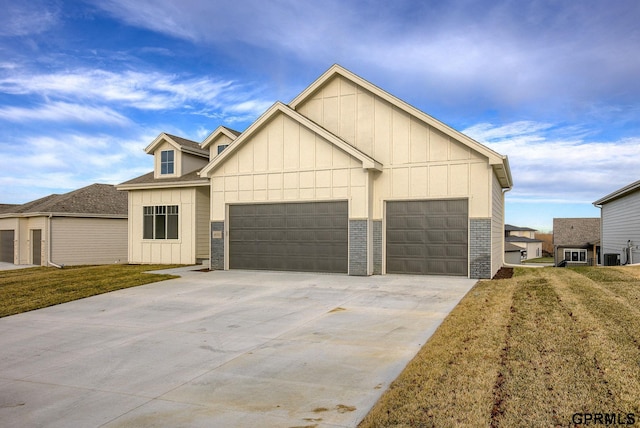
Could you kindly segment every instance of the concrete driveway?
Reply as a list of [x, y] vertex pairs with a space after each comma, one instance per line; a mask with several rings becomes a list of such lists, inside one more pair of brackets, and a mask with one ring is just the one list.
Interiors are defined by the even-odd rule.
[[454, 306], [476, 282], [465, 278], [396, 275], [361, 277], [338, 275], [239, 271], [185, 272], [182, 278], [119, 291], [0, 319], [0, 427], [242, 427], [246, 426], [275, 427], [306, 426], [349, 427], [357, 425]]

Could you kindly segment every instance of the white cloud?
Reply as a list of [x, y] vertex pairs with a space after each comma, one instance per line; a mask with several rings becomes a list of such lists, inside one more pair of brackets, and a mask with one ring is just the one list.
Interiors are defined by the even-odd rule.
[[0, 108], [0, 119], [17, 122], [34, 121], [76, 122], [113, 124], [122, 126], [130, 123], [129, 119], [107, 107], [98, 107], [60, 102], [54, 102], [47, 105], [42, 105], [34, 108], [14, 107], [8, 107]]
[[11, 37], [24, 36], [41, 33], [48, 30], [58, 23], [59, 19], [59, 11], [55, 4], [51, 2], [45, 2], [37, 0], [31, 0], [26, 2], [10, 1], [2, 3], [2, 13], [0, 13], [0, 36], [7, 36]]
[[539, 203], [560, 201], [590, 203], [613, 190], [640, 178], [640, 137], [619, 139], [615, 141], [588, 141], [584, 137], [588, 132], [580, 128], [556, 126], [546, 123], [525, 121], [499, 125], [485, 123], [476, 125], [461, 131], [498, 152], [509, 157], [515, 187], [509, 195], [511, 201]]

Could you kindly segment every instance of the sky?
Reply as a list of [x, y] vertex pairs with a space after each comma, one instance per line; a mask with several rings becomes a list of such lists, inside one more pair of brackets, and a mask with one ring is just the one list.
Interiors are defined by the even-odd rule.
[[335, 62], [408, 103], [509, 158], [515, 187], [506, 194], [506, 223], [550, 231], [553, 217], [598, 217], [601, 213], [591, 202], [640, 178], [640, 2], [636, 0], [543, 0], [539, 1], [403, 0], [270, 0], [94, 0], [0, 0], [0, 183], [0, 203], [22, 203], [54, 193], [64, 193], [95, 182], [117, 184], [152, 170], [152, 158], [143, 151], [162, 131], [200, 142], [220, 124], [242, 131], [276, 101], [289, 102]]

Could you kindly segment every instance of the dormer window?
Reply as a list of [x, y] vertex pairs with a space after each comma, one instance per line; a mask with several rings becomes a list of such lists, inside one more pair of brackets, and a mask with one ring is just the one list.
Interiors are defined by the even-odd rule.
[[174, 174], [174, 150], [166, 150], [161, 152], [161, 174]]
[[221, 145], [217, 146], [217, 154], [220, 154], [224, 149], [228, 147], [228, 143], [227, 145]]

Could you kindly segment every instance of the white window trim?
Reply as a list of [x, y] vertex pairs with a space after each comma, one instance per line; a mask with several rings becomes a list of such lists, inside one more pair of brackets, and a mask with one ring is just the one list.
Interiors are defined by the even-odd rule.
[[[176, 171], [176, 157], [175, 150], [162, 150], [160, 153], [160, 175], [175, 175]], [[172, 157], [173, 159], [171, 161], [163, 162], [162, 158], [164, 153], [172, 153]], [[172, 169], [172, 172], [166, 172], [164, 173], [162, 172], [164, 164], [169, 165], [171, 165]]]
[[[586, 249], [568, 248], [564, 248], [563, 251], [563, 260], [564, 260], [568, 263], [574, 263], [587, 264], [588, 262], [588, 250]], [[577, 251], [578, 255], [578, 260], [574, 260], [573, 261], [572, 256], [570, 260], [566, 260], [566, 253], [568, 252], [572, 253]], [[584, 253], [585, 254], [584, 261], [580, 260], [580, 253]]]

